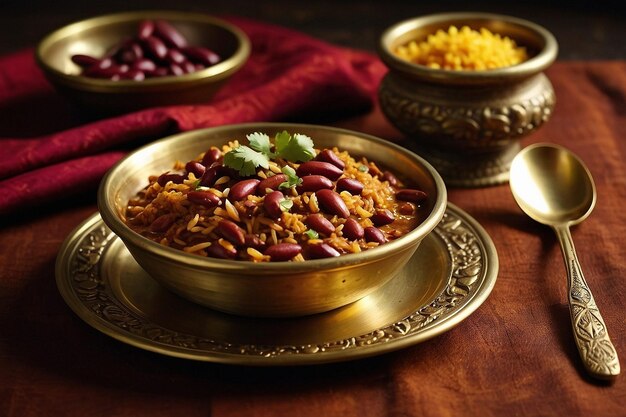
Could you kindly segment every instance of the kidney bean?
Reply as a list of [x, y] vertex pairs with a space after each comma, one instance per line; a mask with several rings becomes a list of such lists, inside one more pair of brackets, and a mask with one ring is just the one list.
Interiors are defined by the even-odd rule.
[[379, 209], [372, 215], [371, 219], [375, 226], [383, 226], [391, 223], [396, 219], [392, 212], [386, 209]]
[[353, 195], [360, 195], [363, 190], [364, 186], [362, 183], [355, 179], [349, 178], [342, 178], [337, 181], [336, 188], [338, 192], [347, 191]]
[[157, 68], [156, 64], [152, 61], [148, 59], [144, 58], [141, 58], [132, 63], [131, 70], [143, 71], [145, 74], [146, 72], [150, 73], [156, 70]]
[[345, 167], [345, 163], [330, 149], [323, 149], [315, 158], [315, 160], [330, 163], [334, 165], [343, 171]]
[[154, 22], [155, 29], [155, 34], [157, 35], [171, 47], [182, 48], [187, 46], [187, 41], [183, 35], [172, 25], [168, 22], [163, 20], [158, 20]]
[[258, 179], [246, 179], [238, 182], [232, 186], [228, 195], [230, 200], [237, 201], [242, 200], [251, 194], [255, 192], [260, 182]]
[[344, 226], [342, 229], [343, 236], [350, 240], [356, 240], [360, 239], [364, 237], [364, 230], [358, 221], [353, 218], [348, 218], [344, 224]]
[[138, 43], [132, 43], [118, 53], [119, 57], [119, 61], [129, 64], [131, 64], [137, 60], [143, 58], [143, 51]]
[[113, 65], [103, 68], [100, 68], [98, 64], [97, 66], [93, 66], [85, 70], [83, 74], [84, 75], [95, 78], [110, 78], [116, 75], [120, 75], [128, 71], [128, 66], [126, 65], [123, 66]]
[[282, 211], [280, 203], [284, 198], [284, 194], [280, 191], [274, 191], [265, 196], [263, 206], [269, 216], [273, 218], [280, 218], [283, 211]]
[[246, 234], [244, 238], [245, 238], [245, 246], [254, 248], [255, 249], [261, 249], [265, 247], [266, 243], [262, 241], [259, 237], [253, 234]]
[[218, 150], [218, 149], [212, 148], [208, 150], [207, 150], [204, 155], [201, 163], [206, 166], [210, 166], [213, 162], [218, 162], [222, 157], [221, 151]]
[[187, 193], [187, 199], [193, 203], [202, 205], [206, 207], [215, 207], [221, 205], [221, 201], [218, 196], [209, 191], [191, 191]]
[[201, 178], [205, 171], [206, 171], [206, 167], [200, 163], [195, 161], [189, 161], [185, 166], [185, 170], [188, 172], [192, 172], [195, 176], [197, 178]]
[[341, 255], [336, 249], [329, 245], [325, 243], [320, 243], [322, 244], [307, 245], [306, 249], [307, 259], [320, 259], [324, 258], [337, 257]]
[[348, 209], [345, 203], [341, 197], [335, 192], [331, 190], [326, 189], [322, 189], [315, 193], [317, 197], [319, 203], [322, 208], [329, 213], [336, 215], [342, 218], [348, 218], [350, 214]]
[[153, 21], [149, 20], [145, 20], [140, 23], [138, 31], [138, 37], [142, 39], [144, 39], [152, 35], [154, 31], [155, 26]]
[[150, 231], [156, 233], [162, 233], [168, 230], [175, 220], [176, 215], [172, 213], [168, 213], [158, 217], [151, 223], [150, 227]]
[[149, 36], [142, 40], [147, 52], [154, 57], [162, 61], [166, 57], [168, 49], [166, 45], [160, 39], [153, 36]]
[[233, 222], [229, 220], [221, 220], [217, 227], [217, 232], [227, 240], [236, 245], [243, 245], [245, 242], [245, 236], [243, 229]]
[[230, 250], [225, 248], [217, 242], [215, 242], [205, 249], [209, 257], [225, 259], [234, 259], [237, 255], [237, 251], [234, 247]]
[[220, 57], [214, 52], [206, 48], [202, 47], [186, 47], [181, 50], [187, 57], [191, 61], [195, 63], [199, 63], [208, 66], [212, 66], [220, 61]]
[[337, 180], [343, 173], [343, 170], [330, 163], [321, 161], [309, 161], [300, 165], [296, 171], [298, 176], [302, 177], [310, 175], [320, 175], [328, 178], [333, 181]]
[[181, 66], [177, 64], [170, 64], [168, 73], [172, 75], [179, 76], [184, 75], [185, 72]]
[[158, 67], [153, 71], [148, 74], [151, 77], [158, 77], [167, 76], [169, 72], [167, 68], [163, 67]]
[[189, 61], [185, 61], [182, 65], [183, 70], [187, 73], [192, 73], [196, 72], [196, 66], [192, 63]]
[[314, 192], [323, 189], [333, 189], [333, 184], [331, 180], [323, 176], [319, 175], [308, 175], [301, 178], [302, 180], [301, 184], [297, 188], [298, 193], [304, 193], [302, 192], [312, 191]]
[[277, 174], [267, 178], [260, 181], [257, 189], [257, 193], [261, 195], [265, 194], [267, 189], [276, 190], [278, 189], [280, 184], [288, 180], [286, 174]]
[[380, 244], [382, 244], [386, 242], [386, 238], [381, 230], [375, 227], [366, 227], [364, 230], [364, 236], [366, 241], [369, 242], [376, 242]]
[[335, 231], [335, 226], [327, 219], [323, 215], [319, 214], [312, 214], [307, 217], [305, 221], [306, 225], [317, 232], [328, 236]]
[[184, 179], [183, 175], [179, 174], [170, 174], [169, 172], [165, 172], [167, 173], [162, 174], [158, 177], [157, 181], [159, 185], [164, 186], [170, 181], [174, 183], [175, 184], [181, 184], [184, 180]]
[[287, 261], [291, 259], [297, 255], [302, 252], [302, 248], [299, 244], [283, 243], [279, 243], [271, 246], [265, 250], [264, 255], [270, 256], [270, 261]]
[[415, 208], [413, 204], [408, 202], [404, 202], [398, 206], [398, 212], [404, 215], [411, 215], [415, 212]]
[[200, 71], [206, 68], [205, 67], [205, 66], [201, 64], [195, 64], [195, 69], [196, 71]]
[[145, 73], [142, 71], [134, 70], [130, 70], [126, 72], [122, 74], [121, 73], [119, 78], [122, 79], [137, 81], [143, 81], [145, 78]]
[[168, 62], [178, 64], [182, 64], [186, 61], [186, 57], [177, 49], [169, 49], [167, 52], [166, 59]]
[[95, 65], [99, 63], [101, 61], [100, 60], [91, 56], [87, 55], [80, 54], [76, 54], [72, 56], [71, 57], [71, 61], [77, 65], [83, 68], [87, 68]]
[[393, 174], [389, 171], [384, 171], [381, 176], [381, 178], [383, 181], [387, 181], [391, 186], [397, 186], [398, 182], [398, 180], [395, 176], [394, 174]]
[[414, 203], [418, 203], [422, 202], [427, 199], [427, 194], [421, 190], [411, 189], [401, 189], [396, 192], [396, 199], [403, 201], [413, 202]]

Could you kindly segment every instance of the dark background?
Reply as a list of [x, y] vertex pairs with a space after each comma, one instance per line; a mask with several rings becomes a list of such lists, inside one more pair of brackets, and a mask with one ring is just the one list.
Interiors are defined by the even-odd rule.
[[547, 28], [556, 36], [560, 47], [559, 60], [600, 59], [626, 59], [626, 12], [624, 8], [625, 0], [591, 1], [529, 1], [507, 0], [498, 1], [396, 0], [363, 1], [351, 0], [324, 1], [280, 0], [275, 1], [225, 0], [167, 0], [136, 1], [120, 0], [110, 0], [103, 2], [88, 0], [45, 1], [40, 0], [0, 0], [0, 55], [34, 45], [47, 33], [68, 23], [85, 18], [118, 11], [149, 9], [173, 9], [223, 15], [237, 15], [289, 27], [336, 44], [370, 50], [375, 50], [378, 37], [385, 28], [398, 21], [425, 14], [450, 11], [484, 11], [511, 15], [533, 21]]

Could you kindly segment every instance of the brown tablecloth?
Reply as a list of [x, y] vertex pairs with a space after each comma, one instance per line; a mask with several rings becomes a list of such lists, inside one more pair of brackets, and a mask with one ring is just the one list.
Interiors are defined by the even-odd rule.
[[[391, 416], [531, 416], [554, 415], [579, 416], [626, 416], [626, 375], [622, 375], [613, 384], [599, 383], [586, 377], [571, 334], [567, 303], [565, 273], [558, 244], [552, 232], [526, 218], [517, 207], [506, 185], [482, 189], [450, 190], [449, 199], [482, 223], [497, 247], [500, 261], [499, 277], [491, 295], [477, 311], [451, 331], [416, 346], [370, 359], [322, 366], [262, 369], [201, 363], [162, 356], [131, 347], [103, 335], [85, 324], [64, 304], [55, 286], [54, 261], [62, 241], [76, 225], [95, 211], [95, 193], [2, 221], [0, 232], [0, 416], [8, 416], [206, 416], [320, 416], [324, 415]], [[598, 202], [593, 214], [573, 231], [580, 261], [622, 361], [626, 366], [626, 299], [622, 286], [626, 270], [624, 266], [626, 225], [626, 62], [558, 62], [548, 72], [559, 98], [553, 118], [537, 133], [523, 141], [524, 146], [537, 141], [557, 142], [580, 154], [592, 172], [598, 189]], [[384, 137], [399, 138], [377, 109], [368, 115], [336, 123]]]

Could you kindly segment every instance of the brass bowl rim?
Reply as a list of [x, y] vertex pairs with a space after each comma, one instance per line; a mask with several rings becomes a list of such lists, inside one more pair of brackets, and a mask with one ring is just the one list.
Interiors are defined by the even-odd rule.
[[[477, 12], [455, 12], [453, 13], [441, 13], [421, 16], [404, 20], [391, 26], [384, 31], [379, 40], [378, 49], [379, 56], [390, 69], [399, 71], [411, 77], [426, 79], [433, 81], [458, 82], [469, 82], [492, 81], [527, 77], [542, 71], [553, 63], [558, 53], [558, 44], [553, 34], [540, 25], [524, 19], [506, 15]], [[396, 38], [410, 30], [432, 24], [459, 21], [498, 21], [510, 25], [514, 25], [526, 29], [543, 42], [544, 46], [535, 56], [517, 65], [488, 70], [456, 70], [436, 69], [406, 61], [391, 51], [391, 45]]]
[[[74, 22], [55, 30], [47, 35], [38, 43], [35, 53], [36, 61], [41, 68], [61, 81], [86, 90], [99, 91], [139, 92], [156, 88], [179, 87], [187, 83], [191, 84], [195, 81], [217, 81], [223, 79], [246, 62], [251, 50], [250, 40], [246, 34], [236, 26], [221, 19], [208, 14], [166, 10], [146, 10], [107, 14], [89, 18]], [[44, 53], [47, 49], [67, 36], [81, 32], [89, 28], [108, 24], [146, 20], [148, 19], [180, 20], [207, 24], [219, 27], [233, 34], [237, 40], [238, 47], [231, 56], [212, 66], [190, 74], [185, 74], [178, 76], [168, 76], [148, 78], [140, 82], [131, 80], [123, 80], [115, 81], [83, 76], [79, 74], [69, 74], [59, 70], [47, 63], [44, 57]]]
[[[126, 243], [129, 242], [142, 250], [163, 258], [181, 266], [248, 275], [253, 274], [267, 275], [276, 273], [281, 275], [332, 269], [375, 262], [393, 255], [397, 252], [417, 244], [434, 229], [444, 215], [447, 205], [447, 191], [443, 180], [436, 170], [425, 160], [411, 151], [393, 143], [374, 136], [346, 129], [310, 124], [284, 123], [243, 123], [202, 129], [181, 133], [158, 140], [133, 151], [115, 164], [105, 175], [100, 184], [97, 195], [99, 212], [107, 226]], [[113, 178], [130, 158], [150, 148], [159, 147], [163, 142], [184, 140], [186, 137], [232, 130], [240, 130], [248, 127], [251, 132], [266, 129], [322, 129], [332, 133], [352, 135], [393, 149], [412, 159], [422, 166], [432, 179], [437, 192], [431, 213], [412, 231], [397, 239], [380, 246], [359, 253], [342, 255], [335, 258], [308, 260], [301, 262], [278, 262], [256, 263], [246, 261], [206, 258], [162, 245], [136, 233], [123, 222], [108, 196], [113, 195], [111, 182]]]

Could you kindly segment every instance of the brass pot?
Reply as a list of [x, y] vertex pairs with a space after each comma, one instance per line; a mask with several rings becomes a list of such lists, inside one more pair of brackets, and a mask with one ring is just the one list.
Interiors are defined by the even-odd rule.
[[[407, 150], [384, 140], [360, 133], [322, 126], [269, 123], [255, 123], [219, 127], [188, 132], [152, 143], [130, 154], [111, 169], [102, 181], [98, 193], [98, 206], [103, 220], [112, 231], [119, 236], [138, 263], [154, 278], [167, 288], [192, 301], [225, 312], [249, 316], [299, 316], [327, 311], [358, 300], [390, 280], [409, 260], [421, 242], [436, 226], [442, 218], [447, 204], [446, 190], [443, 181], [434, 168], [421, 158]], [[190, 160], [213, 146], [220, 146], [234, 139], [244, 139], [246, 134], [257, 131], [272, 135], [283, 130], [305, 134], [311, 137], [319, 148], [336, 146], [341, 149], [391, 168], [401, 177], [408, 178], [428, 194], [428, 199], [421, 207], [421, 223], [413, 230], [398, 239], [369, 250], [333, 258], [300, 262], [278, 262], [262, 263], [206, 258], [161, 245], [131, 230], [122, 219], [128, 200], [147, 184], [148, 176], [171, 169], [173, 162]]]
[[[555, 93], [549, 80], [542, 72], [555, 60], [558, 48], [555, 38], [545, 29], [533, 23], [512, 17], [482, 13], [447, 13], [414, 18], [394, 25], [385, 31], [380, 39], [379, 54], [389, 69], [379, 88], [379, 100], [384, 114], [397, 128], [414, 140], [419, 152], [436, 167], [449, 186], [482, 186], [507, 182], [511, 159], [520, 150], [519, 139], [534, 131], [549, 119], [555, 104]], [[440, 29], [447, 30], [450, 25], [467, 26], [476, 30], [483, 28], [515, 40], [518, 45], [526, 47], [530, 57], [527, 61], [514, 66], [490, 70], [465, 70], [459, 71], [436, 69], [406, 61], [395, 54], [395, 48], [412, 40], [420, 40]]]

